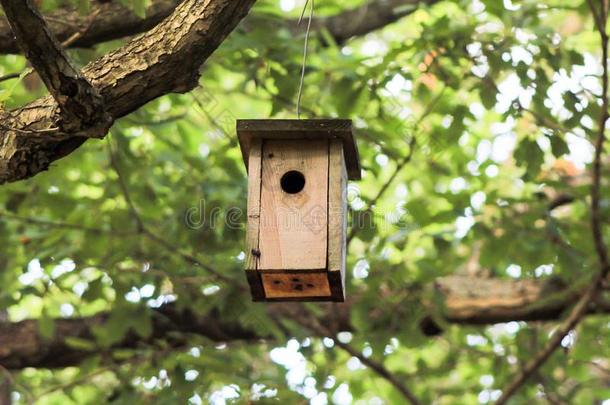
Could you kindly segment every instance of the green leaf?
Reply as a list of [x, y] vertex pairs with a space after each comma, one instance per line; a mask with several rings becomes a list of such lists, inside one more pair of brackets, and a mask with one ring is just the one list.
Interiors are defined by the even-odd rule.
[[22, 71], [17, 79], [12, 81], [13, 82], [9, 88], [4, 90], [0, 91], [0, 103], [4, 103], [10, 99], [14, 92], [17, 87], [27, 75], [33, 72], [33, 68], [27, 68]]
[[540, 171], [541, 166], [544, 161], [544, 156], [543, 152], [536, 141], [525, 137], [519, 144], [515, 152], [515, 158], [519, 166], [525, 166], [526, 170], [524, 176], [523, 176], [525, 180], [533, 180]]
[[555, 157], [560, 157], [564, 155], [569, 154], [569, 148], [567, 144], [564, 139], [557, 135], [552, 135], [554, 136], [549, 136], [549, 137], [551, 144], [552, 152]]
[[76, 337], [71, 336], [67, 336], [65, 340], [66, 344], [70, 347], [79, 350], [87, 351], [91, 351], [95, 350], [96, 346], [94, 342]]

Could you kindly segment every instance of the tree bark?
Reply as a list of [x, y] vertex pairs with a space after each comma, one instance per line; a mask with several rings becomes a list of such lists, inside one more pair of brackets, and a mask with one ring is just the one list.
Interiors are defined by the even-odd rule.
[[[463, 276], [450, 276], [439, 280], [428, 287], [427, 306], [429, 315], [422, 320], [420, 325], [424, 334], [432, 335], [440, 333], [445, 323], [457, 324], [483, 325], [512, 321], [556, 321], [578, 298], [581, 289], [564, 287], [559, 281], [485, 279]], [[8, 369], [20, 369], [25, 367], [54, 368], [75, 365], [88, 356], [106, 350], [101, 348], [92, 351], [75, 349], [66, 342], [67, 337], [95, 341], [92, 328], [97, 325], [103, 325], [109, 316], [104, 313], [86, 318], [56, 320], [54, 337], [46, 340], [39, 335], [36, 319], [12, 323], [0, 323], [0, 365]], [[189, 311], [179, 311], [175, 305], [170, 304], [152, 311], [152, 335], [145, 340], [130, 332], [111, 348], [133, 348], [156, 339], [165, 339], [178, 345], [183, 343], [175, 336], [185, 333], [204, 336], [214, 341], [227, 342], [239, 340], [253, 342], [270, 337], [258, 335], [236, 323], [223, 320], [219, 314], [212, 312], [204, 316], [198, 316]], [[350, 307], [354, 301], [343, 304], [319, 304], [324, 308], [326, 316], [306, 324], [320, 322], [324, 329], [356, 332], [350, 323]], [[268, 313], [275, 319], [289, 319], [297, 316], [303, 319], [313, 316], [299, 304], [267, 304]], [[610, 313], [610, 301], [597, 300], [589, 309], [589, 313]], [[375, 312], [370, 314], [371, 323], [384, 314]]]
[[3, 8], [19, 45], [60, 108], [60, 114], [61, 120], [56, 124], [59, 130], [74, 135], [81, 133], [89, 137], [104, 136], [112, 124], [112, 119], [107, 113], [101, 97], [97, 90], [82, 76], [79, 70], [75, 68], [53, 35], [49, 30], [43, 18], [33, 6], [30, 0], [0, 0]]
[[[439, 1], [437, 0], [377, 0], [366, 3], [362, 6], [349, 10], [334, 16], [315, 18], [312, 22], [312, 30], [317, 31], [327, 31], [336, 43], [340, 45], [344, 44], [350, 38], [364, 35], [384, 27], [416, 11], [423, 5], [430, 5]], [[290, 25], [296, 28], [296, 21]]]
[[[87, 65], [83, 70], [83, 76], [99, 91], [112, 118], [117, 119], [135, 110], [151, 100], [172, 92], [187, 92], [198, 84], [199, 68], [248, 12], [256, 0], [186, 0], [177, 7], [173, 14], [150, 31], [118, 49]], [[72, 152], [86, 140], [87, 136], [67, 134], [53, 125], [60, 120], [58, 108], [52, 97], [45, 97], [19, 109], [3, 113], [0, 118], [0, 184], [28, 178], [47, 169], [52, 162]]]
[[[82, 74], [102, 96], [112, 120], [128, 114], [154, 98], [173, 92], [187, 92], [196, 85], [201, 65], [247, 13], [255, 0], [224, 1], [220, 0], [186, 0], [178, 6], [168, 18], [143, 35], [85, 67]], [[91, 137], [104, 137], [107, 125], [102, 122], [92, 122], [90, 131], [65, 131], [57, 124], [61, 122], [61, 116], [53, 99], [47, 96], [24, 107], [0, 114], [0, 184], [26, 179], [48, 169], [51, 163], [71, 153]], [[369, 32], [410, 13], [421, 3], [431, 3], [437, 0], [387, 0], [374, 2], [332, 17], [317, 19], [314, 23], [317, 30], [327, 29], [339, 43], [352, 36]], [[97, 19], [120, 25], [114, 32], [133, 32], [128, 26], [131, 22], [139, 29], [164, 16], [175, 2], [159, 0], [153, 3], [151, 17], [145, 22], [132, 18], [128, 12], [122, 22], [118, 15], [120, 6], [99, 6]], [[74, 22], [82, 34], [71, 45], [109, 38], [90, 17], [87, 26], [83, 21]], [[76, 32], [63, 30], [57, 32], [59, 40], [72, 37]], [[75, 16], [63, 14], [68, 21], [74, 21]], [[0, 39], [3, 34], [0, 22]]]
[[[181, 0], [153, 0], [147, 9], [144, 18], [136, 15], [118, 1], [102, 2], [93, 1], [89, 15], [84, 15], [71, 8], [61, 8], [45, 16], [49, 29], [60, 42], [64, 42], [76, 35], [79, 35], [70, 45], [70, 47], [90, 47], [100, 43], [144, 32], [152, 28], [172, 13]], [[0, 54], [20, 53], [20, 49], [14, 37], [7, 19], [0, 16]]]
[[[139, 17], [117, 1], [102, 3], [94, 2], [88, 15], [84, 15], [73, 9], [59, 9], [45, 16], [49, 29], [61, 43], [78, 36], [70, 42], [69, 47], [91, 47], [100, 43], [133, 35], [147, 31], [171, 14], [181, 0], [153, 0], [144, 17]], [[399, 20], [415, 11], [423, 4], [433, 4], [439, 0], [372, 0], [364, 5], [332, 16], [313, 18], [312, 27], [316, 31], [327, 30], [338, 44], [344, 43], [350, 38], [367, 34]], [[0, 16], [0, 54], [19, 53], [19, 49], [7, 20]], [[296, 34], [302, 34], [302, 27], [297, 27], [296, 21], [287, 21], [286, 26]]]

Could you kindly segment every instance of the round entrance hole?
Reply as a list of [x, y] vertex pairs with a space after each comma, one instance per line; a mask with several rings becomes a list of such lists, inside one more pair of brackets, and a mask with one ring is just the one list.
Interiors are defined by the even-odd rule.
[[290, 194], [294, 194], [298, 193], [304, 189], [305, 183], [305, 177], [301, 172], [292, 170], [285, 173], [280, 180], [280, 184], [283, 191]]

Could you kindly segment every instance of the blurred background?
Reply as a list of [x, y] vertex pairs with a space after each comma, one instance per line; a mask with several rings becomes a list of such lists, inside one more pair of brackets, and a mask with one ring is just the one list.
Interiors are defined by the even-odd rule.
[[[403, 385], [424, 404], [484, 404], [493, 402], [520, 367], [542, 347], [563, 313], [598, 267], [589, 226], [589, 187], [594, 138], [600, 116], [601, 70], [599, 39], [586, 1], [372, 0], [368, 1], [316, 0], [304, 78], [301, 118], [353, 118], [363, 169], [361, 182], [350, 182], [346, 304], [252, 304], [244, 274], [247, 179], [235, 132], [236, 118], [295, 118], [307, 18], [297, 26], [304, 0], [259, 0], [246, 18], [203, 66], [198, 88], [188, 93], [165, 95], [116, 122], [104, 140], [91, 140], [38, 176], [0, 187], [0, 308], [5, 310], [0, 328], [31, 318], [26, 335], [12, 335], [17, 340], [35, 339], [38, 347], [32, 357], [4, 357], [0, 363], [14, 404], [183, 403], [239, 403], [390, 404], [407, 402]], [[610, 404], [610, 321], [603, 315], [588, 316], [514, 398], [514, 404]], [[16, 75], [0, 82], [0, 100], [6, 109], [21, 106], [47, 93], [23, 56], [5, 52], [0, 57], [0, 75]], [[80, 67], [130, 40], [126, 37], [67, 51]], [[95, 2], [48, 0], [37, 3], [46, 16], [68, 8], [86, 18], [100, 5]], [[124, 7], [145, 20], [163, 0], [123, 0]], [[610, 196], [604, 180], [601, 205], [606, 234]], [[43, 348], [52, 343], [55, 350], [45, 357]]]

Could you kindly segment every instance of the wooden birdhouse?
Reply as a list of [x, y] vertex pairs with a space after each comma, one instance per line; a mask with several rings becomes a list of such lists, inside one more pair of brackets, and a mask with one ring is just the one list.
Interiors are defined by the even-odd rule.
[[241, 149], [248, 171], [247, 245], [246, 272], [254, 301], [344, 301], [347, 207], [346, 201], [347, 179], [360, 180], [360, 168], [357, 148], [352, 133], [351, 120], [237, 120], [237, 131]]

